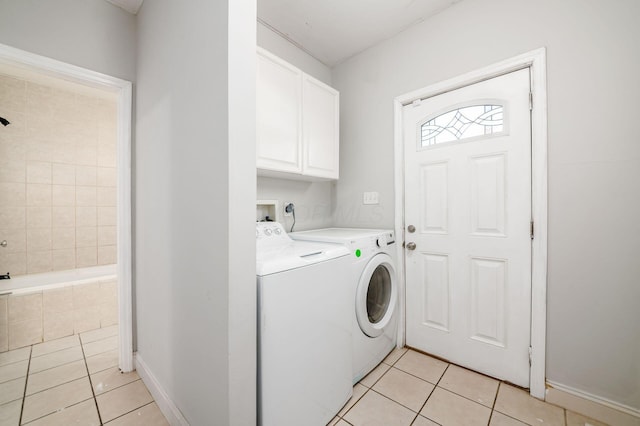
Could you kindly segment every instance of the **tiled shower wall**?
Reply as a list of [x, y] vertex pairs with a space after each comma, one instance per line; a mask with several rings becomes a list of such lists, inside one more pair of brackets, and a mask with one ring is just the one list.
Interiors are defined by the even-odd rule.
[[117, 103], [114, 95], [70, 83], [48, 85], [0, 74], [0, 115], [12, 123], [6, 127], [0, 126], [0, 240], [7, 240], [7, 247], [0, 247], [0, 273], [9, 272], [13, 275], [37, 273], [116, 263], [116, 173]]

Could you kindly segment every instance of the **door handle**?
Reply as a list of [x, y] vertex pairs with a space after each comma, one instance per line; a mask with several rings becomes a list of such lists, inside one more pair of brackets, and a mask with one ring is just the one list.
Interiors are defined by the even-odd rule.
[[413, 242], [410, 242], [406, 244], [406, 248], [409, 250], [415, 250], [416, 246], [417, 245]]
[[0, 246], [3, 247], [7, 247], [8, 243], [7, 240], [3, 240], [0, 242]]

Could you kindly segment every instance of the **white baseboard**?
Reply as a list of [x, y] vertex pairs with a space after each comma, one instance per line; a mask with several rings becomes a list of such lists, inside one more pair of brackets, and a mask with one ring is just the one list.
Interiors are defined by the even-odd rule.
[[150, 392], [159, 408], [166, 418], [170, 425], [175, 426], [189, 426], [189, 424], [175, 404], [170, 398], [141, 357], [137, 352], [134, 355], [134, 362], [138, 373], [144, 383]]
[[576, 389], [566, 385], [551, 381], [547, 381], [546, 395], [545, 400], [552, 404], [557, 405], [606, 423], [619, 426], [640, 426], [640, 410]]

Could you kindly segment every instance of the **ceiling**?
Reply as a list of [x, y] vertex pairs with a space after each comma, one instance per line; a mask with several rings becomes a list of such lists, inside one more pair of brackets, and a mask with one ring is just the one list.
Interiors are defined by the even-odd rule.
[[137, 14], [144, 0], [106, 0], [106, 1], [115, 5], [123, 9], [132, 14]]
[[[393, 36], [414, 24], [423, 20], [462, 0], [257, 0], [258, 10], [258, 20], [290, 41], [326, 65], [332, 67], [352, 56]], [[144, 0], [105, 0], [133, 14], [137, 14]]]
[[462, 0], [258, 0], [258, 20], [283, 36], [328, 66], [332, 67], [348, 58], [397, 34], [412, 25], [440, 12], [444, 9]]

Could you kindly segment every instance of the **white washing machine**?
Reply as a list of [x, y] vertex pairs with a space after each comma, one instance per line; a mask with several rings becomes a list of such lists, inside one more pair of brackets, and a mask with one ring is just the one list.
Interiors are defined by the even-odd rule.
[[261, 426], [327, 425], [352, 395], [352, 338], [350, 294], [348, 276], [351, 263], [348, 250], [342, 245], [291, 240], [279, 223], [257, 223], [256, 236], [258, 304], [258, 419]]
[[358, 382], [384, 359], [396, 346], [398, 322], [398, 287], [396, 273], [394, 245], [394, 231], [388, 230], [343, 228], [329, 228], [297, 232], [289, 234], [293, 240], [338, 243], [344, 245], [350, 252], [351, 266], [350, 279], [353, 333], [353, 383]]

